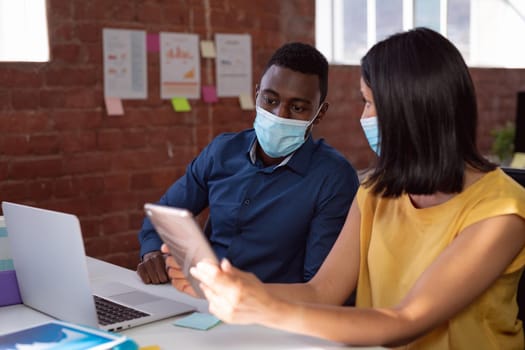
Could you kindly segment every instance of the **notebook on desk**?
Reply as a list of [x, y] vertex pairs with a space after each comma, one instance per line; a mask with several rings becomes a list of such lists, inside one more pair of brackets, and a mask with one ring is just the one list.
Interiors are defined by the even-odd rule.
[[121, 283], [102, 281], [98, 283], [90, 283], [79, 220], [74, 215], [17, 204], [3, 201], [2, 207], [9, 236], [13, 262], [23, 303], [27, 306], [61, 320], [99, 328], [111, 331], [116, 331], [189, 312], [195, 310], [192, 306], [150, 294]]

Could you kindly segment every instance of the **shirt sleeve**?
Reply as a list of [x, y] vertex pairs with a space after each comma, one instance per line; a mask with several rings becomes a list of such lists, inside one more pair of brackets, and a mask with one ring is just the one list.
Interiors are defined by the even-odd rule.
[[[472, 212], [465, 221], [465, 227], [469, 226], [485, 219], [497, 216], [506, 215], [516, 215], [525, 220], [525, 198], [515, 198], [510, 195], [506, 197], [496, 198], [481, 202], [476, 206], [476, 210], [472, 210]], [[507, 274], [512, 273], [524, 267], [525, 265], [525, 247], [520, 252], [506, 269], [503, 273]]]
[[[208, 206], [208, 197], [207, 180], [210, 169], [213, 164], [213, 154], [216, 148], [216, 144], [212, 142], [187, 166], [185, 174], [174, 183], [167, 190], [157, 203], [161, 205], [184, 208], [190, 210], [195, 216]], [[159, 250], [162, 242], [147, 215], [143, 220], [143, 224], [138, 236], [140, 244], [140, 255], [141, 259], [146, 253], [156, 250]]]
[[346, 166], [335, 169], [324, 179], [323, 190], [320, 196], [318, 208], [311, 222], [310, 231], [307, 239], [306, 246], [304, 268], [304, 281], [309, 281], [319, 269], [332, 247], [338, 237], [346, 218], [351, 204], [359, 186], [359, 180], [355, 171], [347, 162]]

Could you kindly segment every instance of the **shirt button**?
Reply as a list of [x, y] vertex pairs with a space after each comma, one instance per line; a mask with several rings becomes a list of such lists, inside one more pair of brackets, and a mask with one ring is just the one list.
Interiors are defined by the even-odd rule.
[[247, 198], [244, 202], [244, 206], [245, 204], [246, 206], [250, 204], [250, 200], [248, 199]]

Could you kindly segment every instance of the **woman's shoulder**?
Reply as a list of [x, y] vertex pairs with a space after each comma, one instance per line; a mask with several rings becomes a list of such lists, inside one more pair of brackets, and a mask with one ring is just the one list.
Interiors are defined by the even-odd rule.
[[[492, 196], [516, 198], [525, 200], [525, 187], [524, 187], [508, 175], [500, 168], [496, 168], [496, 169], [483, 175], [470, 186], [478, 196]], [[469, 188], [466, 189], [468, 192]]]
[[509, 214], [515, 214], [525, 219], [525, 188], [519, 184], [498, 168], [485, 174], [477, 181], [465, 189], [464, 193], [463, 202], [469, 213], [467, 223], [472, 223], [483, 218]]

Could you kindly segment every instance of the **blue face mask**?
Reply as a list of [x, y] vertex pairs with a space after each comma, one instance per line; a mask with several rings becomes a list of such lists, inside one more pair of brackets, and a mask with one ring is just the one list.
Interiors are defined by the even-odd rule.
[[375, 153], [379, 155], [380, 153], [380, 141], [378, 124], [378, 120], [376, 116], [371, 116], [373, 117], [361, 118], [360, 121], [361, 125], [364, 131], [366, 137], [370, 146]]
[[310, 126], [317, 117], [319, 111], [311, 121], [305, 121], [293, 119], [281, 118], [256, 105], [256, 117], [254, 123], [254, 127], [259, 145], [267, 155], [273, 158], [278, 158], [286, 156], [298, 149], [305, 142], [307, 135], [307, 131]]

